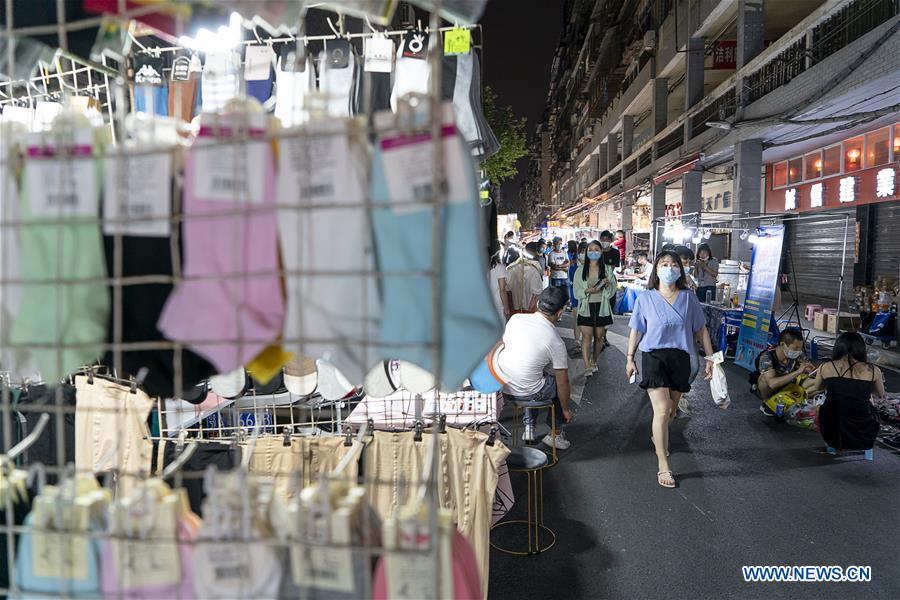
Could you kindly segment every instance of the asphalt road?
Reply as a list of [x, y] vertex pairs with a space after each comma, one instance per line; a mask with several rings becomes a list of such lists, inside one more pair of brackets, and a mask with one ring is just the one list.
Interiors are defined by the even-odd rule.
[[[821, 452], [823, 444], [819, 434], [776, 422], [758, 412], [758, 401], [748, 392], [747, 372], [730, 364], [726, 368], [732, 400], [731, 408], [722, 411], [712, 404], [708, 384], [698, 379], [690, 396], [692, 416], [676, 420], [671, 433], [671, 462], [680, 487], [666, 490], [656, 484], [656, 463], [650, 441], [651, 408], [645, 393], [624, 378], [626, 319], [617, 316], [610, 338], [613, 345], [601, 356], [598, 373], [588, 381], [581, 406], [566, 433], [574, 445], [544, 477], [545, 522], [558, 536], [557, 546], [538, 556], [514, 557], [492, 550], [489, 598], [542, 599], [597, 598], [648, 599], [763, 598], [900, 598], [900, 456], [878, 446], [872, 464], [855, 455], [836, 459]], [[744, 583], [742, 565], [870, 565], [873, 579], [868, 583]], [[524, 518], [524, 475], [512, 473], [517, 503], [510, 518]], [[888, 390], [900, 389], [889, 379]], [[502, 530], [493, 534], [508, 539]]]

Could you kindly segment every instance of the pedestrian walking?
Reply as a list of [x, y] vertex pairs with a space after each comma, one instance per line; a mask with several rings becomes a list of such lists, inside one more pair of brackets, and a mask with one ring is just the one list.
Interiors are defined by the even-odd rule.
[[616, 281], [613, 268], [604, 262], [601, 244], [595, 241], [588, 245], [585, 262], [578, 267], [574, 277], [574, 293], [579, 303], [577, 322], [582, 338], [582, 354], [585, 364], [586, 376], [590, 376], [597, 371], [597, 360], [603, 349], [603, 343], [606, 329], [613, 321], [609, 298], [615, 295]]
[[[653, 408], [652, 437], [658, 461], [657, 483], [670, 489], [677, 485], [668, 460], [669, 424], [674, 418], [682, 395], [690, 390], [691, 354], [696, 353], [696, 341], [700, 341], [707, 356], [711, 356], [713, 352], [705, 316], [696, 294], [688, 289], [687, 276], [678, 254], [672, 251], [664, 251], [657, 256], [648, 281], [648, 291], [637, 298], [629, 325], [631, 329], [627, 354], [626, 375], [630, 378], [641, 375], [640, 388], [647, 390]], [[706, 360], [706, 380], [712, 379], [713, 364]], [[635, 355], [638, 348], [642, 353], [641, 369], [636, 368]]]

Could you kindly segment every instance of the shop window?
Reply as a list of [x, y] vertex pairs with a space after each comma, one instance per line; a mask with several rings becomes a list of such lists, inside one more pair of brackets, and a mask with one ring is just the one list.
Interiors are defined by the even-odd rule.
[[789, 161], [788, 166], [788, 178], [790, 184], [795, 184], [801, 182], [803, 179], [803, 158], [798, 158]]
[[836, 175], [841, 173], [841, 145], [837, 145], [823, 150], [823, 176], [827, 176]]
[[804, 167], [805, 171], [804, 180], [810, 180], [820, 178], [822, 175], [822, 166], [823, 168], [821, 151], [817, 151], [809, 154], [804, 157]]
[[886, 128], [866, 135], [866, 167], [870, 168], [886, 164], [890, 161], [890, 129]]
[[725, 208], [729, 208], [731, 205], [731, 197], [732, 193], [728, 191], [725, 191], [722, 196], [722, 207]]
[[787, 162], [781, 162], [774, 165], [773, 186], [774, 188], [782, 187], [787, 185]]
[[861, 169], [863, 160], [863, 137], [857, 137], [843, 143], [844, 161], [844, 172], [853, 172]]
[[892, 144], [893, 148], [893, 160], [900, 160], [900, 125], [894, 125], [893, 128], [893, 140]]

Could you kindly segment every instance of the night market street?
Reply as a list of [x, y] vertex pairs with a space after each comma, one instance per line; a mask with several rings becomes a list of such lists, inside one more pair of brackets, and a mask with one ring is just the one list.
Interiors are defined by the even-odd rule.
[[[644, 392], [624, 379], [627, 318], [617, 317], [608, 337], [612, 345], [600, 356], [598, 373], [588, 380], [585, 397], [567, 434], [573, 445], [544, 477], [545, 524], [557, 533], [556, 547], [539, 556], [519, 558], [492, 551], [490, 598], [522, 598], [522, 580], [527, 580], [528, 598], [897, 598], [900, 594], [900, 564], [897, 559], [897, 533], [900, 529], [900, 455], [877, 445], [873, 464], [857, 456], [836, 459], [824, 453], [820, 434], [778, 422], [759, 413], [759, 401], [749, 393], [746, 371], [730, 362], [725, 365], [732, 402], [727, 410], [716, 409], [710, 397], [709, 384], [698, 378], [690, 395], [692, 417], [676, 419], [671, 431], [672, 464], [680, 486], [674, 490], [662, 489], [655, 480], [655, 460], [650, 439], [650, 405]], [[744, 583], [740, 567], [753, 565], [869, 565], [872, 569], [871, 583]], [[514, 476], [518, 515], [525, 508], [523, 478]], [[886, 371], [889, 387], [896, 389], [897, 374]], [[564, 336], [571, 331], [567, 316], [559, 326]]]

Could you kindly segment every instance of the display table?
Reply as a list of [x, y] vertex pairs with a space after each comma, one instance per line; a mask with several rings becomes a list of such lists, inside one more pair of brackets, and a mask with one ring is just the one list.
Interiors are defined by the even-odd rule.
[[638, 296], [648, 290], [642, 285], [634, 283], [625, 283], [621, 285], [621, 287], [624, 293], [615, 306], [615, 313], [620, 315], [632, 312]]

